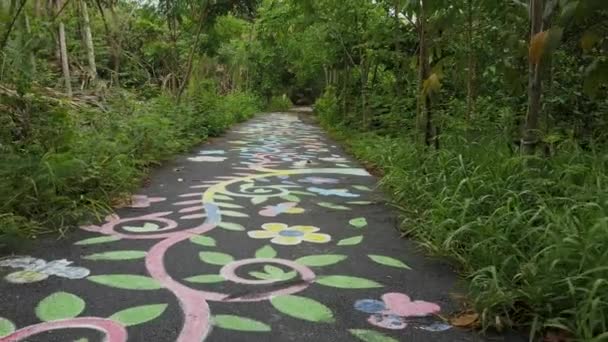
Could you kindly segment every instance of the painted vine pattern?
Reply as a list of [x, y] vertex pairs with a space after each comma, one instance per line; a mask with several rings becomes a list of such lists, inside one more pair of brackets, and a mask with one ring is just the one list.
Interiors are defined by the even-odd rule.
[[[310, 286], [324, 286], [343, 289], [358, 289], [381, 288], [382, 284], [374, 280], [341, 274], [318, 276], [314, 270], [342, 262], [348, 257], [341, 254], [307, 255], [294, 260], [280, 258], [274, 246], [291, 246], [301, 244], [333, 244], [344, 247], [357, 246], [365, 240], [362, 231], [369, 225], [365, 217], [354, 217], [344, 225], [351, 228], [352, 236], [337, 240], [320, 227], [308, 225], [288, 225], [280, 221], [283, 216], [305, 214], [306, 210], [299, 206], [303, 197], [315, 198], [315, 205], [335, 211], [351, 211], [353, 207], [372, 204], [359, 198], [373, 189], [360, 185], [339, 189], [339, 176], [369, 177], [365, 170], [351, 167], [346, 159], [338, 155], [317, 159], [336, 164], [331, 168], [319, 168], [309, 165], [317, 153], [330, 152], [313, 132], [298, 136], [297, 140], [308, 152], [304, 154], [284, 148], [293, 132], [294, 118], [274, 114], [267, 122], [251, 125], [243, 131], [251, 139], [231, 142], [242, 158], [233, 176], [221, 176], [191, 187], [193, 192], [181, 194], [179, 200], [172, 204], [180, 215], [179, 222], [167, 217], [174, 212], [158, 212], [135, 217], [108, 216], [103, 224], [80, 227], [99, 236], [80, 241], [76, 245], [106, 244], [121, 240], [159, 240], [148, 250], [120, 250], [84, 255], [85, 260], [144, 260], [148, 276], [121, 274], [91, 275], [89, 270], [66, 260], [47, 261], [30, 257], [22, 257], [0, 260], [0, 266], [13, 269], [4, 280], [20, 284], [43, 281], [49, 277], [64, 277], [70, 279], [83, 279], [112, 288], [141, 291], [163, 289], [170, 291], [178, 301], [184, 318], [183, 325], [176, 342], [202, 341], [207, 337], [212, 327], [256, 333], [270, 332], [273, 328], [269, 324], [250, 318], [231, 315], [212, 315], [209, 302], [250, 302], [269, 301], [278, 312], [302, 320], [319, 323], [333, 323], [333, 311], [323, 303], [297, 294]], [[120, 310], [109, 317], [80, 317], [87, 303], [72, 293], [56, 292], [43, 299], [34, 310], [41, 323], [18, 329], [9, 319], [0, 317], [0, 341], [23, 341], [32, 336], [53, 330], [82, 328], [100, 331], [108, 342], [122, 342], [128, 339], [127, 327], [146, 323], [162, 316], [168, 304], [157, 303]], [[353, 309], [369, 314], [369, 324], [378, 328], [393, 330], [411, 328], [429, 331], [442, 331], [452, 328], [435, 317], [441, 308], [433, 303], [412, 299], [404, 293], [386, 293], [379, 299], [362, 299], [353, 304]], [[217, 266], [218, 273], [194, 275], [183, 279], [174, 279], [165, 268], [164, 257], [169, 250], [186, 241], [202, 247], [199, 257], [206, 264]], [[261, 242], [260, 248], [250, 258], [237, 260], [231, 255], [217, 250], [216, 240], [208, 234], [215, 229], [224, 229]], [[203, 286], [223, 282], [252, 286], [278, 284], [285, 285], [263, 292], [241, 296], [199, 289]], [[258, 215], [269, 219], [266, 224], [248, 229], [235, 221], [249, 217], [235, 199], [247, 199]], [[225, 150], [202, 150], [197, 157], [187, 158], [192, 163], [215, 163], [228, 161]], [[363, 341], [396, 341], [376, 330], [351, 329], [350, 334]], [[381, 255], [368, 255], [369, 259], [382, 266], [410, 270], [409, 266], [401, 260]], [[146, 208], [167, 200], [163, 197], [133, 196], [132, 207]], [[280, 132], [264, 140], [261, 146], [254, 145], [257, 134], [270, 131]], [[257, 268], [243, 277], [236, 270], [253, 267]], [[275, 169], [280, 163], [291, 163], [291, 169]], [[339, 204], [330, 201], [336, 197], [348, 200]]]

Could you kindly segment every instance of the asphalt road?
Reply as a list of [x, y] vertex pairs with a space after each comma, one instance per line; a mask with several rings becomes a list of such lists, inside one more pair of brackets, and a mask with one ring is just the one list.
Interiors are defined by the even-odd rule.
[[[295, 114], [264, 114], [234, 128], [231, 132], [157, 169], [129, 206], [115, 210], [116, 214], [70, 234], [67, 238], [42, 240], [16, 256], [0, 258], [0, 341], [179, 341], [184, 342], [215, 341], [359, 341], [378, 342], [401, 341], [486, 341], [475, 333], [452, 327], [444, 319], [460, 309], [452, 294], [458, 291], [458, 278], [448, 264], [425, 256], [413, 242], [399, 238], [397, 215], [386, 205], [382, 194], [376, 187], [377, 180], [350, 158], [316, 126], [302, 121]], [[493, 341], [512, 340], [498, 335]]]

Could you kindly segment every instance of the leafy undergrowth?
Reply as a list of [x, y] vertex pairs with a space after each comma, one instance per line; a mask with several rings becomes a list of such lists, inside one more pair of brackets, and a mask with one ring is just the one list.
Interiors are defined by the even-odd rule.
[[[403, 212], [403, 230], [414, 236], [433, 253], [455, 259], [461, 266], [462, 273], [469, 279], [470, 297], [485, 327], [511, 327], [531, 329], [531, 340], [545, 331], [556, 329], [566, 331], [577, 341], [608, 341], [608, 221], [608, 157], [605, 153], [584, 151], [574, 147], [562, 147], [559, 154], [549, 159], [523, 158], [510, 152], [506, 144], [490, 134], [474, 143], [443, 136], [445, 148], [435, 153], [418, 147], [407, 137], [399, 138], [359, 132], [334, 125], [333, 134], [346, 143], [358, 158], [382, 170], [384, 176], [381, 182]], [[333, 105], [321, 103], [325, 108]]]
[[139, 100], [127, 91], [116, 92], [107, 102], [105, 111], [89, 107], [76, 109], [33, 97], [23, 98], [1, 98], [12, 110], [0, 116], [0, 183], [0, 247], [13, 244], [21, 238], [33, 238], [41, 234], [52, 232], [63, 232], [88, 216], [106, 214], [112, 200], [126, 195], [137, 188], [148, 168], [212, 136], [219, 135], [234, 123], [245, 120], [260, 110], [260, 103], [256, 97], [247, 93], [235, 93], [221, 97], [213, 89], [199, 91], [177, 105], [173, 99], [162, 97]]

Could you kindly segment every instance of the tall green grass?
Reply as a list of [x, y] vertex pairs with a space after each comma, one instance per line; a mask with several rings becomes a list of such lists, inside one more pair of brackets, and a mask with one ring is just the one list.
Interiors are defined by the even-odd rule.
[[403, 230], [417, 238], [420, 243], [436, 254], [450, 257], [457, 261], [469, 282], [470, 297], [482, 320], [485, 327], [531, 327], [531, 339], [544, 330], [554, 328], [568, 331], [579, 341], [607, 341], [608, 336], [608, 155], [603, 151], [584, 151], [573, 145], [560, 147], [559, 153], [549, 159], [513, 155], [499, 132], [483, 132], [474, 142], [443, 136], [444, 149], [434, 152], [417, 146], [410, 137], [390, 137], [334, 126], [336, 136], [347, 143], [357, 157], [382, 170], [385, 175], [381, 181], [403, 213]]
[[[136, 189], [148, 168], [195, 144], [222, 133], [232, 124], [247, 119], [260, 110], [260, 102], [257, 97], [246, 93], [236, 93], [219, 97], [211, 87], [192, 94], [178, 106], [171, 98], [162, 97], [140, 100], [126, 91], [114, 93], [107, 103], [107, 110], [103, 111], [91, 108], [75, 110], [68, 107], [53, 105], [34, 97], [22, 103], [10, 103], [22, 116], [12, 113], [0, 113], [0, 118], [4, 124], [0, 137], [0, 238], [0, 245], [11, 245], [21, 237], [32, 237], [49, 232], [63, 232], [91, 214], [105, 215], [112, 200]], [[24, 115], [28, 118], [27, 127], [23, 122]]]

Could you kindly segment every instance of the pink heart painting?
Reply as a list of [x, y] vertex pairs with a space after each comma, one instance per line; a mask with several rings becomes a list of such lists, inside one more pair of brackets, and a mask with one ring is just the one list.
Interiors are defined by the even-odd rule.
[[404, 317], [422, 317], [437, 313], [441, 310], [440, 306], [434, 303], [419, 300], [413, 301], [407, 295], [400, 293], [385, 293], [382, 297], [388, 312], [392, 314]]
[[[449, 330], [451, 326], [442, 322], [439, 322], [431, 316], [440, 312], [440, 306], [434, 303], [420, 300], [412, 301], [408, 295], [401, 293], [387, 293], [382, 296], [382, 300], [370, 299], [362, 299], [357, 301], [354, 306], [359, 311], [371, 314], [367, 320], [372, 325], [386, 329], [397, 330], [403, 329], [409, 326], [418, 329], [437, 332], [442, 331]], [[420, 318], [427, 317], [422, 320], [413, 320], [410, 318]]]

